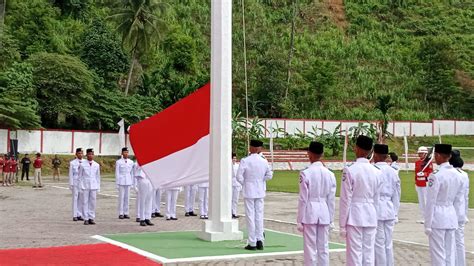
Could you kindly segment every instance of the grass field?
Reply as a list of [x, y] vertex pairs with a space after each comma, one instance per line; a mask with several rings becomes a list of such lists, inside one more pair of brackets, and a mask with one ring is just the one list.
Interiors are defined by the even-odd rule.
[[[267, 191], [285, 192], [298, 193], [299, 189], [299, 171], [275, 171], [273, 179], [267, 183]], [[412, 171], [407, 172], [403, 171], [400, 171], [401, 187], [402, 185], [401, 202], [407, 202], [416, 203], [418, 202], [414, 182], [414, 172]], [[470, 189], [469, 208], [474, 208], [474, 183], [470, 177]], [[341, 177], [342, 171], [335, 171], [336, 178], [337, 184], [337, 190], [336, 195], [339, 196], [340, 185], [341, 181]], [[467, 173], [472, 177], [472, 172]]]

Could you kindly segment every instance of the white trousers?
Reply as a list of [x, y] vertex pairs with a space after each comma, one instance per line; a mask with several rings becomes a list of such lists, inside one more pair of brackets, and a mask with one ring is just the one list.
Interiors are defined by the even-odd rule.
[[232, 195], [232, 204], [231, 208], [232, 212], [233, 215], [237, 215], [238, 205], [238, 203], [240, 195], [241, 187], [239, 186], [233, 186]]
[[169, 218], [176, 218], [176, 205], [179, 191], [175, 190], [168, 190], [166, 191], [167, 195], [167, 208], [166, 217]]
[[161, 189], [155, 189], [153, 192], [153, 197], [152, 202], [153, 200], [152, 207], [152, 212], [155, 212], [160, 213], [161, 207], [161, 199], [162, 193]]
[[41, 168], [34, 168], [34, 182], [35, 186], [39, 185], [40, 187], [42, 184], [42, 179], [41, 172]]
[[464, 223], [460, 223], [458, 229], [456, 229], [455, 234], [456, 257], [455, 261], [455, 265], [458, 266], [462, 266], [466, 265], [465, 256], [465, 252], [464, 233], [464, 229], [465, 225]]
[[416, 186], [416, 189], [418, 197], [419, 206], [420, 212], [422, 219], [423, 221], [424, 219], [424, 213], [426, 202], [426, 187], [422, 187]]
[[81, 190], [76, 186], [73, 186], [72, 191], [72, 207], [73, 217], [83, 217], [83, 194]]
[[[136, 195], [136, 199], [135, 203], [136, 207], [136, 214], [137, 218], [141, 218], [140, 215], [141, 211], [140, 200], [140, 192], [138, 188], [138, 184], [137, 183]], [[151, 193], [152, 198], [153, 197], [153, 193]], [[150, 213], [152, 210], [152, 208], [150, 208]], [[152, 201], [153, 203], [153, 198]]]
[[128, 185], [119, 185], [118, 187], [119, 192], [118, 203], [118, 209], [119, 215], [129, 215], [129, 210], [130, 190], [130, 186]]
[[379, 220], [378, 223], [375, 240], [375, 265], [380, 266], [394, 266], [393, 243], [392, 239], [395, 222], [394, 220], [385, 220], [383, 221]]
[[194, 212], [194, 208], [195, 200], [198, 188], [198, 187], [199, 186], [195, 185], [184, 186], [185, 198], [185, 212]]
[[431, 265], [437, 266], [438, 265], [454, 266], [456, 253], [455, 252], [455, 229], [437, 229], [433, 228], [431, 233], [429, 236], [429, 245], [431, 260]]
[[200, 215], [203, 216], [208, 216], [208, 207], [209, 193], [209, 188], [205, 187], [199, 187], [199, 192], [200, 210]]
[[304, 250], [304, 266], [323, 265], [329, 265], [329, 246], [328, 242], [329, 238], [329, 225], [309, 224], [303, 224]]
[[263, 232], [263, 225], [264, 203], [264, 198], [258, 198], [254, 199], [252, 198], [245, 198], [244, 201], [245, 205], [247, 226], [248, 234], [248, 244], [251, 246], [256, 246], [256, 241], [264, 241]]
[[347, 229], [346, 244], [347, 242], [346, 253], [346, 265], [356, 266], [363, 265], [375, 265], [374, 252], [375, 238], [377, 227], [357, 227], [348, 225], [346, 231]]
[[84, 189], [86, 190], [82, 190], [83, 196], [83, 203], [84, 219], [86, 220], [91, 219], [95, 219], [96, 204], [97, 190]]
[[139, 213], [138, 217], [142, 220], [149, 219], [151, 219], [152, 204], [153, 192], [153, 187], [149, 179], [141, 178], [139, 179], [138, 180], [138, 192], [139, 196], [137, 199], [138, 203], [139, 202], [138, 206]]

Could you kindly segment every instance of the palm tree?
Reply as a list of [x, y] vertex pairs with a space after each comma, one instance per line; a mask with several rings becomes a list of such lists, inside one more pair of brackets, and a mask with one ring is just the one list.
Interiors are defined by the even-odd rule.
[[379, 133], [378, 142], [380, 143], [384, 143], [385, 139], [388, 135], [388, 131], [389, 117], [389, 109], [394, 106], [393, 105], [391, 97], [391, 95], [381, 95], [377, 97], [377, 100], [375, 108], [376, 109], [377, 109], [381, 112], [383, 117], [383, 121], [379, 124]]
[[116, 9], [114, 14], [108, 17], [118, 22], [118, 25], [116, 29], [122, 36], [122, 43], [125, 49], [129, 50], [131, 54], [131, 63], [128, 75], [125, 91], [125, 95], [127, 95], [129, 90], [133, 71], [135, 66], [138, 62], [139, 58], [150, 49], [153, 40], [155, 40], [154, 35], [160, 33], [158, 29], [164, 25], [163, 21], [158, 16], [158, 14], [163, 14], [165, 10], [165, 4], [161, 2], [157, 2], [153, 0], [123, 0], [120, 8]]

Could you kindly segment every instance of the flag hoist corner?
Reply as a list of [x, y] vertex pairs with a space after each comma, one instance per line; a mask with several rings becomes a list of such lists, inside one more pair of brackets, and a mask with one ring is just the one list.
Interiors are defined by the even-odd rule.
[[138, 162], [149, 178], [155, 188], [170, 188], [209, 181], [210, 121], [210, 84], [206, 84], [196, 91], [161, 112], [130, 126], [130, 141]]

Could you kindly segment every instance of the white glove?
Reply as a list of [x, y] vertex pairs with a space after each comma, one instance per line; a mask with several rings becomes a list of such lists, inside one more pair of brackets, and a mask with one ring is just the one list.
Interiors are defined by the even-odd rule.
[[345, 229], [346, 228], [340, 228], [340, 237], [344, 238], [345, 239], [347, 235], [347, 233]]
[[468, 217], [466, 217], [465, 222], [465, 224], [469, 223], [469, 221]]
[[138, 187], [137, 186], [133, 186], [133, 189], [136, 191], [134, 192], [138, 192]]
[[431, 228], [425, 228], [425, 233], [427, 236], [431, 236], [430, 235], [432, 231]]
[[303, 233], [304, 229], [303, 224], [299, 223], [297, 225], [297, 230], [302, 233]]
[[73, 185], [70, 185], [69, 188], [71, 191], [75, 188], [74, 187]]
[[332, 221], [329, 225], [329, 230], [330, 232], [334, 230], [335, 228], [335, 226], [333, 222]]
[[395, 218], [395, 224], [398, 224], [399, 223], [399, 219], [397, 215]]

